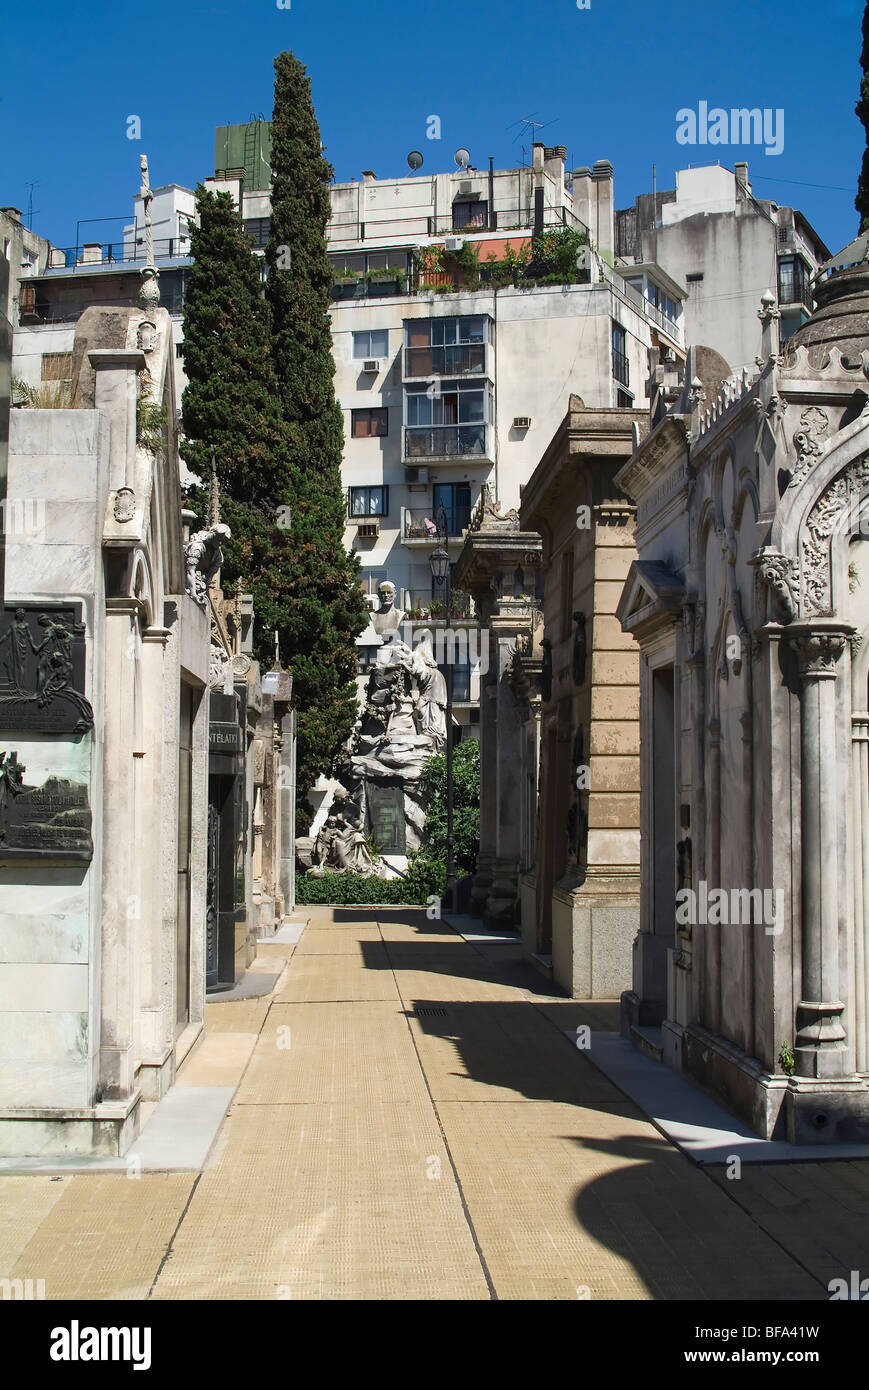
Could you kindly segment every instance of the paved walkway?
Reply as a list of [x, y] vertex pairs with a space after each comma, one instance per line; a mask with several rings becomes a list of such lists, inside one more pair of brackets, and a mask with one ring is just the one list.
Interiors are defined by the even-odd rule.
[[511, 944], [470, 944], [448, 927], [408, 910], [314, 909], [298, 946], [264, 946], [254, 969], [283, 971], [268, 998], [209, 1005], [207, 1037], [182, 1070], [180, 1086], [239, 1086], [214, 1148], [201, 1173], [0, 1177], [0, 1277], [45, 1279], [46, 1298], [265, 1299], [823, 1299], [830, 1279], [869, 1269], [869, 1161], [743, 1166], [740, 1179], [692, 1165], [563, 1034], [583, 1022], [602, 1030], [616, 1027], [616, 1005], [583, 1005], [557, 997]]

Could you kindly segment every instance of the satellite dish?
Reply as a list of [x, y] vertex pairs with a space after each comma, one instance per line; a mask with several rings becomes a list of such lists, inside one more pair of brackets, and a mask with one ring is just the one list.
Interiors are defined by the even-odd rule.
[[408, 166], [414, 171], [418, 170], [422, 166], [424, 161], [423, 156], [419, 151], [413, 150], [408, 154], [407, 159]]
[[470, 162], [470, 152], [466, 149], [462, 147], [456, 150], [454, 157], [456, 165], [460, 168], [467, 168]]

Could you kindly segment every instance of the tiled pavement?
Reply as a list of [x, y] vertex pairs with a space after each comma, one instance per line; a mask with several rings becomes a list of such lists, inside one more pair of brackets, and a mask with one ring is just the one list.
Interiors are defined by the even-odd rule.
[[566, 1002], [504, 943], [467, 943], [448, 927], [409, 911], [315, 909], [298, 946], [262, 946], [257, 970], [284, 969], [270, 997], [209, 1005], [208, 1034], [181, 1071], [180, 1086], [239, 1086], [220, 1134], [202, 1173], [0, 1177], [0, 1277], [45, 1279], [46, 1297], [117, 1299], [647, 1299], [828, 1299], [827, 1281], [869, 1267], [869, 1163], [850, 1161], [745, 1167], [736, 1181], [721, 1168], [696, 1168], [564, 1035], [581, 1022], [603, 1030], [615, 1027], [615, 1005]]

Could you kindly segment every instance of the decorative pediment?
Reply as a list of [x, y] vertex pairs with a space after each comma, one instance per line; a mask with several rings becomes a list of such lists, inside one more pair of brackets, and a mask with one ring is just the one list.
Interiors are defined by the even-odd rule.
[[660, 562], [636, 560], [631, 565], [616, 612], [623, 629], [636, 635], [662, 623], [671, 624], [677, 622], [685, 597], [685, 587], [681, 578], [667, 566]]

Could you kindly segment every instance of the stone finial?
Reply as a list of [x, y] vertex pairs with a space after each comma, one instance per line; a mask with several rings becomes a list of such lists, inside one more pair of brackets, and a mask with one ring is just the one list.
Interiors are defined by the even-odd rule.
[[139, 303], [147, 315], [151, 315], [159, 305], [160, 297], [158, 272], [154, 264], [153, 228], [151, 214], [152, 191], [150, 187], [148, 161], [147, 156], [143, 154], [140, 158], [142, 181], [140, 193], [144, 203], [146, 253], [146, 262], [141, 274], [141, 283], [138, 297]]
[[208, 487], [208, 518], [209, 526], [213, 527], [220, 523], [220, 509], [219, 486], [217, 475], [215, 454], [212, 450], [211, 461], [211, 469]]

